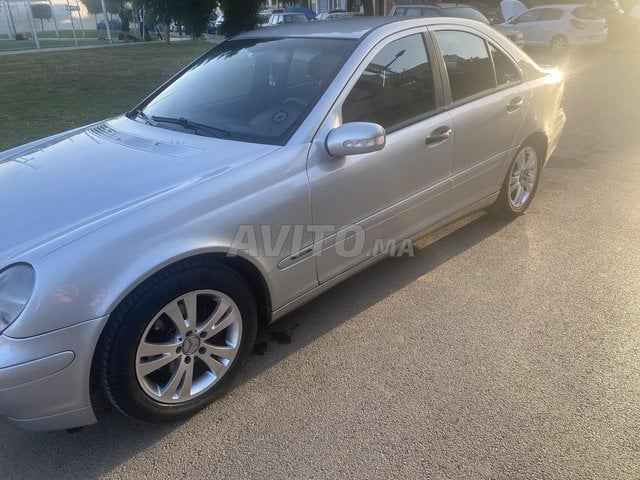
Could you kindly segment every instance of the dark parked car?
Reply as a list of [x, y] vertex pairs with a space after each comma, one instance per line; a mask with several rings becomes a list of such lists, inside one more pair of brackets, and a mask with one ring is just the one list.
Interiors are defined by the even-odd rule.
[[517, 45], [521, 47], [524, 45], [523, 35], [520, 30], [511, 26], [496, 24], [490, 20], [482, 13], [474, 7], [467, 5], [452, 3], [443, 3], [439, 4], [420, 4], [398, 5], [393, 6], [389, 13], [390, 16], [430, 17], [450, 17], [463, 18], [477, 21], [493, 27], [511, 40]]
[[[122, 28], [122, 23], [118, 20], [110, 20], [109, 22], [109, 26], [110, 30], [115, 30], [120, 31]], [[96, 29], [99, 30], [106, 30], [106, 23], [103, 19], [102, 21], [99, 21], [96, 25]]]

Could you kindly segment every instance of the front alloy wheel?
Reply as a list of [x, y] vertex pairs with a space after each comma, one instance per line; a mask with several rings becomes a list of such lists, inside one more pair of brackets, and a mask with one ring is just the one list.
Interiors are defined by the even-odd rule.
[[215, 290], [198, 290], [179, 296], [163, 308], [149, 323], [138, 345], [136, 356], [136, 377], [144, 392], [153, 399], [163, 403], [172, 404], [182, 403], [193, 399], [201, 395], [216, 384], [223, 376], [237, 355], [242, 333], [242, 323], [239, 309], [233, 300], [223, 293]]
[[94, 371], [108, 399], [117, 409], [138, 420], [150, 422], [174, 421], [185, 418], [200, 410], [224, 393], [253, 346], [257, 328], [257, 310], [252, 291], [244, 279], [232, 269], [208, 259], [191, 259], [172, 266], [154, 275], [129, 294], [111, 315], [99, 342], [94, 367]]

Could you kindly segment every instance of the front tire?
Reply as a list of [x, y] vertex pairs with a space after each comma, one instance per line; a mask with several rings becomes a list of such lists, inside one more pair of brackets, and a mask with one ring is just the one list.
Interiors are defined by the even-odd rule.
[[522, 214], [528, 208], [532, 201], [538, 186], [542, 166], [542, 162], [538, 155], [537, 151], [532, 145], [524, 145], [518, 151], [510, 165], [497, 200], [493, 206], [492, 211], [500, 216], [507, 218], [514, 218]]
[[189, 260], [156, 274], [133, 291], [112, 314], [99, 344], [99, 377], [107, 397], [116, 408], [132, 418], [147, 422], [168, 422], [183, 419], [202, 409], [224, 393], [253, 346], [257, 328], [257, 317], [255, 301], [248, 285], [239, 274], [224, 265], [204, 260]]

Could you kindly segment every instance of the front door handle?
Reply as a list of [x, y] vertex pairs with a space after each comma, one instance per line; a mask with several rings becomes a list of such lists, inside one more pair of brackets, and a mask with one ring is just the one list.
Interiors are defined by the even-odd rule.
[[452, 133], [452, 129], [447, 126], [443, 126], [434, 130], [426, 139], [426, 144], [428, 145], [441, 142], [451, 137]]
[[524, 102], [523, 98], [518, 96], [511, 100], [511, 101], [507, 106], [507, 112], [514, 112], [516, 111], [523, 106]]

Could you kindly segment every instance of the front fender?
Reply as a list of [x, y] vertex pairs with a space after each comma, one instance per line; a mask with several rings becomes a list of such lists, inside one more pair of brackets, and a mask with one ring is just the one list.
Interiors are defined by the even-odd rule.
[[[275, 231], [286, 225], [307, 225], [311, 223], [311, 207], [305, 168], [307, 145], [280, 150], [275, 159], [254, 165], [255, 171], [239, 169], [222, 178], [203, 183], [191, 189], [138, 210], [39, 257], [33, 252], [29, 257], [19, 259], [33, 264], [36, 274], [36, 285], [33, 297], [18, 320], [7, 329], [7, 334], [19, 338], [37, 335], [110, 314], [128, 293], [157, 271], [179, 260], [200, 254], [229, 252], [240, 227], [250, 225], [259, 231], [261, 226], [268, 225]], [[287, 268], [278, 268], [278, 261], [296, 251], [292, 238], [288, 239], [275, 255], [237, 253], [255, 266], [262, 276], [271, 295], [270, 302], [274, 309], [291, 301], [317, 285], [315, 258], [309, 257]], [[258, 234], [257, 252], [266, 251]], [[304, 244], [311, 244], [311, 231], [303, 240]]]

